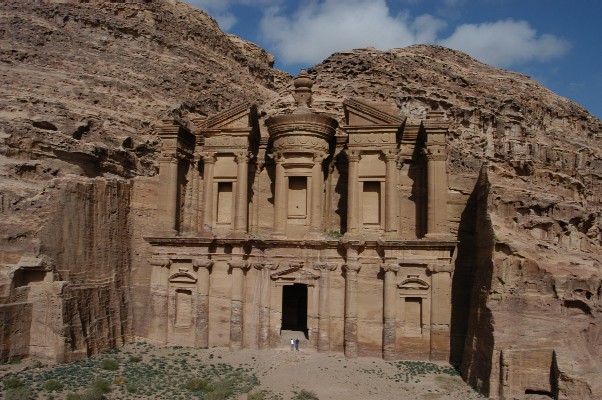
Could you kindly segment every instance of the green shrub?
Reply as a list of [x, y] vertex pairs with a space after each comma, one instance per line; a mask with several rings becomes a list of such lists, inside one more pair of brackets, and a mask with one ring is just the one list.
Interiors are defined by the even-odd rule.
[[82, 398], [80, 394], [71, 392], [67, 394], [66, 399], [67, 400], [82, 400]]
[[212, 390], [205, 394], [205, 400], [224, 400], [230, 397], [234, 393], [233, 382], [229, 380], [222, 380], [212, 385]]
[[297, 392], [293, 398], [293, 400], [319, 400], [315, 392], [303, 389], [299, 392]]
[[261, 391], [259, 392], [253, 393], [248, 395], [247, 399], [250, 400], [266, 400], [267, 396], [267, 392], [265, 391]]
[[114, 371], [118, 370], [119, 368], [119, 363], [114, 359], [103, 359], [100, 364], [100, 367], [105, 370]]
[[105, 379], [100, 378], [96, 380], [91, 384], [90, 388], [103, 394], [109, 393], [111, 390], [111, 385], [109, 381]]
[[200, 378], [194, 378], [189, 380], [186, 384], [185, 388], [191, 391], [207, 391], [211, 389], [211, 385], [210, 384], [207, 380]]
[[99, 391], [98, 389], [92, 388], [87, 388], [83, 393], [80, 398], [82, 400], [102, 400], [106, 399], [103, 392]]
[[5, 390], [11, 389], [20, 388], [24, 386], [23, 382], [19, 379], [17, 378], [12, 377], [5, 379], [3, 382], [3, 386]]
[[27, 400], [32, 399], [32, 393], [31, 389], [23, 386], [20, 387], [12, 388], [5, 391], [4, 394], [4, 399], [7, 400]]
[[142, 361], [142, 357], [141, 356], [133, 355], [129, 357], [129, 362], [136, 363]]
[[55, 379], [48, 379], [44, 384], [44, 389], [50, 391], [57, 391], [62, 390], [63, 386], [63, 385], [59, 380]]
[[136, 385], [130, 384], [128, 384], [124, 387], [126, 387], [126, 391], [131, 394], [133, 394], [138, 393], [139, 389]]

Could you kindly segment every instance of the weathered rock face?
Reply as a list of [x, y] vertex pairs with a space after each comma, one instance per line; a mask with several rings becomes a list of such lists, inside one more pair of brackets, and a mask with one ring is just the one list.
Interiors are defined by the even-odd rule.
[[[170, 116], [188, 124], [190, 119], [212, 115], [241, 101], [254, 102], [270, 114], [291, 109], [287, 75], [272, 69], [272, 57], [256, 46], [221, 32], [209, 16], [180, 3], [128, 3], [60, 4], [14, 1], [0, 3], [0, 74], [4, 88], [0, 100], [0, 308], [5, 324], [0, 330], [1, 358], [35, 355], [58, 361], [82, 356], [146, 333], [144, 313], [151, 283], [146, 268], [131, 261], [148, 250], [144, 241], [156, 209], [155, 174], [160, 143], [153, 129], [156, 121]], [[451, 125], [449, 141], [449, 227], [458, 239], [452, 297], [452, 361], [459, 364], [467, 381], [493, 398], [524, 398], [532, 394], [560, 398], [600, 398], [602, 362], [601, 182], [602, 178], [602, 123], [577, 105], [546, 90], [528, 77], [489, 67], [455, 51], [433, 46], [416, 46], [384, 52], [369, 49], [336, 54], [309, 71], [314, 81], [314, 110], [343, 116], [343, 98], [354, 97], [390, 102], [392, 109], [418, 122], [430, 110], [443, 111]]]
[[157, 118], [171, 117], [186, 121], [190, 113], [196, 116], [211, 114], [240, 100], [256, 102], [269, 96], [282, 73], [271, 68], [274, 59], [259, 47], [221, 32], [214, 21], [201, 11], [176, 2], [96, 2], [92, 4], [8, 1], [0, 4], [0, 71], [3, 89], [0, 99], [0, 260], [2, 265], [0, 312], [6, 321], [1, 334], [1, 359], [34, 355], [54, 362], [92, 354], [101, 349], [125, 342], [132, 336], [132, 307], [130, 302], [131, 234], [141, 233], [130, 225], [131, 177], [156, 175], [155, 152], [161, 147], [153, 129]]

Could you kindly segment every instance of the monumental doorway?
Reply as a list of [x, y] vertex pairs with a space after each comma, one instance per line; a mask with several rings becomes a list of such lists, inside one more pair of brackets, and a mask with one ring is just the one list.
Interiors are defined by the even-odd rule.
[[307, 285], [294, 283], [296, 284], [283, 286], [282, 307], [282, 330], [295, 331], [302, 331], [307, 338], [307, 306], [308, 290]]

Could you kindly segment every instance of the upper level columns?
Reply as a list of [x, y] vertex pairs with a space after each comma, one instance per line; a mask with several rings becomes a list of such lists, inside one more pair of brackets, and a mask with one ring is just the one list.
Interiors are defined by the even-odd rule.
[[273, 235], [278, 236], [283, 236], [286, 234], [287, 214], [287, 182], [285, 174], [284, 159], [282, 156], [276, 155], [276, 165], [274, 211], [274, 220]]
[[212, 152], [202, 153], [204, 167], [203, 172], [203, 181], [204, 185], [203, 192], [203, 207], [202, 230], [211, 231], [213, 223], [213, 187], [214, 169], [216, 160], [215, 153]]
[[311, 201], [310, 224], [310, 230], [313, 232], [322, 232], [322, 196], [324, 183], [324, 179], [322, 171], [322, 163], [324, 159], [324, 156], [319, 154], [314, 156], [313, 160], [314, 162], [311, 173]]
[[359, 231], [359, 168], [360, 152], [356, 150], [347, 150], [346, 154], [348, 161], [348, 187], [347, 210], [347, 232], [351, 234], [357, 234]]
[[446, 165], [447, 154], [446, 145], [446, 137], [448, 129], [448, 125], [443, 119], [443, 113], [439, 112], [430, 112], [427, 116], [427, 120], [423, 123], [427, 136], [426, 147], [423, 151], [427, 159], [428, 208], [427, 225], [427, 236], [444, 236], [449, 234], [447, 224], [447, 199], [448, 185]]
[[384, 155], [386, 163], [385, 192], [385, 232], [391, 234], [397, 230], [397, 222], [398, 222], [396, 206], [396, 195], [395, 197], [397, 178], [396, 173], [397, 149], [389, 149], [384, 151]]
[[235, 207], [234, 230], [237, 232], [247, 232], [248, 215], [248, 163], [250, 158], [247, 152], [242, 152], [237, 154], [236, 153], [237, 171], [237, 186], [235, 202]]

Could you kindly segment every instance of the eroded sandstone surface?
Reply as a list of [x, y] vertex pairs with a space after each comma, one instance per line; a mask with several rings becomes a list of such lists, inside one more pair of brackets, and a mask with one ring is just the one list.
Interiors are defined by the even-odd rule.
[[[169, 118], [188, 124], [243, 102], [256, 103], [268, 116], [293, 109], [289, 75], [272, 68], [273, 58], [257, 46], [221, 32], [214, 21], [204, 13], [181, 3], [49, 3], [6, 1], [0, 5], [0, 175], [0, 312], [5, 322], [0, 331], [0, 356], [4, 359], [34, 356], [57, 362], [91, 354], [144, 336], [148, 281], [137, 262], [148, 249], [143, 239], [153, 224], [154, 181], [161, 144], [155, 131], [159, 120]], [[388, 103], [390, 111], [407, 117], [410, 122], [424, 119], [428, 111], [443, 111], [448, 122], [449, 228], [458, 241], [452, 292], [451, 361], [459, 365], [466, 381], [490, 397], [521, 398], [543, 394], [555, 398], [601, 398], [602, 349], [601, 152], [602, 123], [578, 105], [556, 95], [528, 77], [484, 65], [459, 52], [429, 45], [386, 51], [367, 49], [335, 54], [308, 71], [315, 82], [313, 110], [335, 116], [343, 115], [343, 99], [356, 97]], [[142, 186], [148, 193], [132, 192]]]

